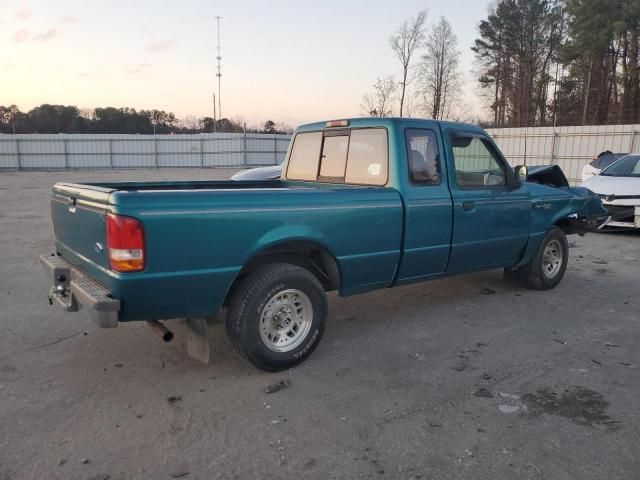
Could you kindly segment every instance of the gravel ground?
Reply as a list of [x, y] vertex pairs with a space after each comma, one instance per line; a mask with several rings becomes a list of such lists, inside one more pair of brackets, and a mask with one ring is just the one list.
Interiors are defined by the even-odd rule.
[[[163, 169], [126, 171], [0, 172], [0, 479], [277, 479], [281, 478], [472, 479], [636, 479], [640, 477], [640, 353], [640, 233], [618, 233], [570, 237], [571, 257], [565, 280], [552, 292], [534, 292], [503, 284], [498, 270], [344, 298], [331, 295], [328, 328], [322, 342], [309, 361], [290, 371], [273, 375], [255, 370], [232, 351], [219, 324], [213, 365], [205, 366], [186, 356], [181, 330], [172, 344], [163, 344], [143, 323], [102, 331], [80, 315], [66, 315], [46, 303], [47, 285], [37, 260], [37, 253], [51, 251], [52, 237], [48, 201], [49, 189], [55, 181], [222, 178], [232, 171]], [[281, 381], [286, 386], [273, 394], [264, 390]]]

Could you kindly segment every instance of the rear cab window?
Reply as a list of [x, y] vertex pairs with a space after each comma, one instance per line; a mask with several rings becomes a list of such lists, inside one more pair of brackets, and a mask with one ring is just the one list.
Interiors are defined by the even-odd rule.
[[378, 186], [386, 185], [388, 178], [388, 141], [386, 128], [371, 128], [328, 130], [317, 132], [302, 132], [297, 134], [294, 139], [286, 174], [288, 180], [316, 181], [320, 182]]

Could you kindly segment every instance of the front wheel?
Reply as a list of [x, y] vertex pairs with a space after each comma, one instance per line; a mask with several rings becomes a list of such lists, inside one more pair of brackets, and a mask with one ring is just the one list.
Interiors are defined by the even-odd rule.
[[547, 232], [531, 262], [523, 268], [523, 275], [526, 285], [530, 288], [541, 290], [546, 290], [551, 289], [558, 285], [564, 276], [567, 267], [568, 259], [568, 244], [565, 233], [559, 227], [554, 227]]
[[234, 293], [230, 303], [226, 321], [227, 334], [231, 342], [238, 352], [256, 367], [268, 371], [277, 371], [293, 367], [307, 358], [317, 346], [323, 334], [327, 312], [327, 304], [324, 289], [315, 276], [307, 270], [295, 265], [283, 263], [278, 263], [261, 267], [247, 276], [240, 284]]

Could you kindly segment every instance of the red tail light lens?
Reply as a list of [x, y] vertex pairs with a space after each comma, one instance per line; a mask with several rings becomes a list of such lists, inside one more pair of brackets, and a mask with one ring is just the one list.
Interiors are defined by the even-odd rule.
[[130, 272], [143, 270], [145, 266], [145, 242], [143, 224], [135, 218], [112, 214], [108, 214], [106, 218], [107, 242], [111, 269], [118, 272]]

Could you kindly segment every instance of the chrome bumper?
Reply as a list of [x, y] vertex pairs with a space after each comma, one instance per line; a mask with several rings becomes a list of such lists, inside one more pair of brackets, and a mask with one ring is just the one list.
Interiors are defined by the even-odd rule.
[[62, 257], [55, 255], [40, 255], [40, 260], [45, 271], [52, 284], [49, 294], [49, 302], [58, 306], [69, 312], [76, 312], [84, 309], [88, 310], [92, 319], [102, 328], [112, 328], [118, 326], [118, 313], [120, 309], [120, 301], [112, 298], [110, 292], [103, 286], [80, 271]]

